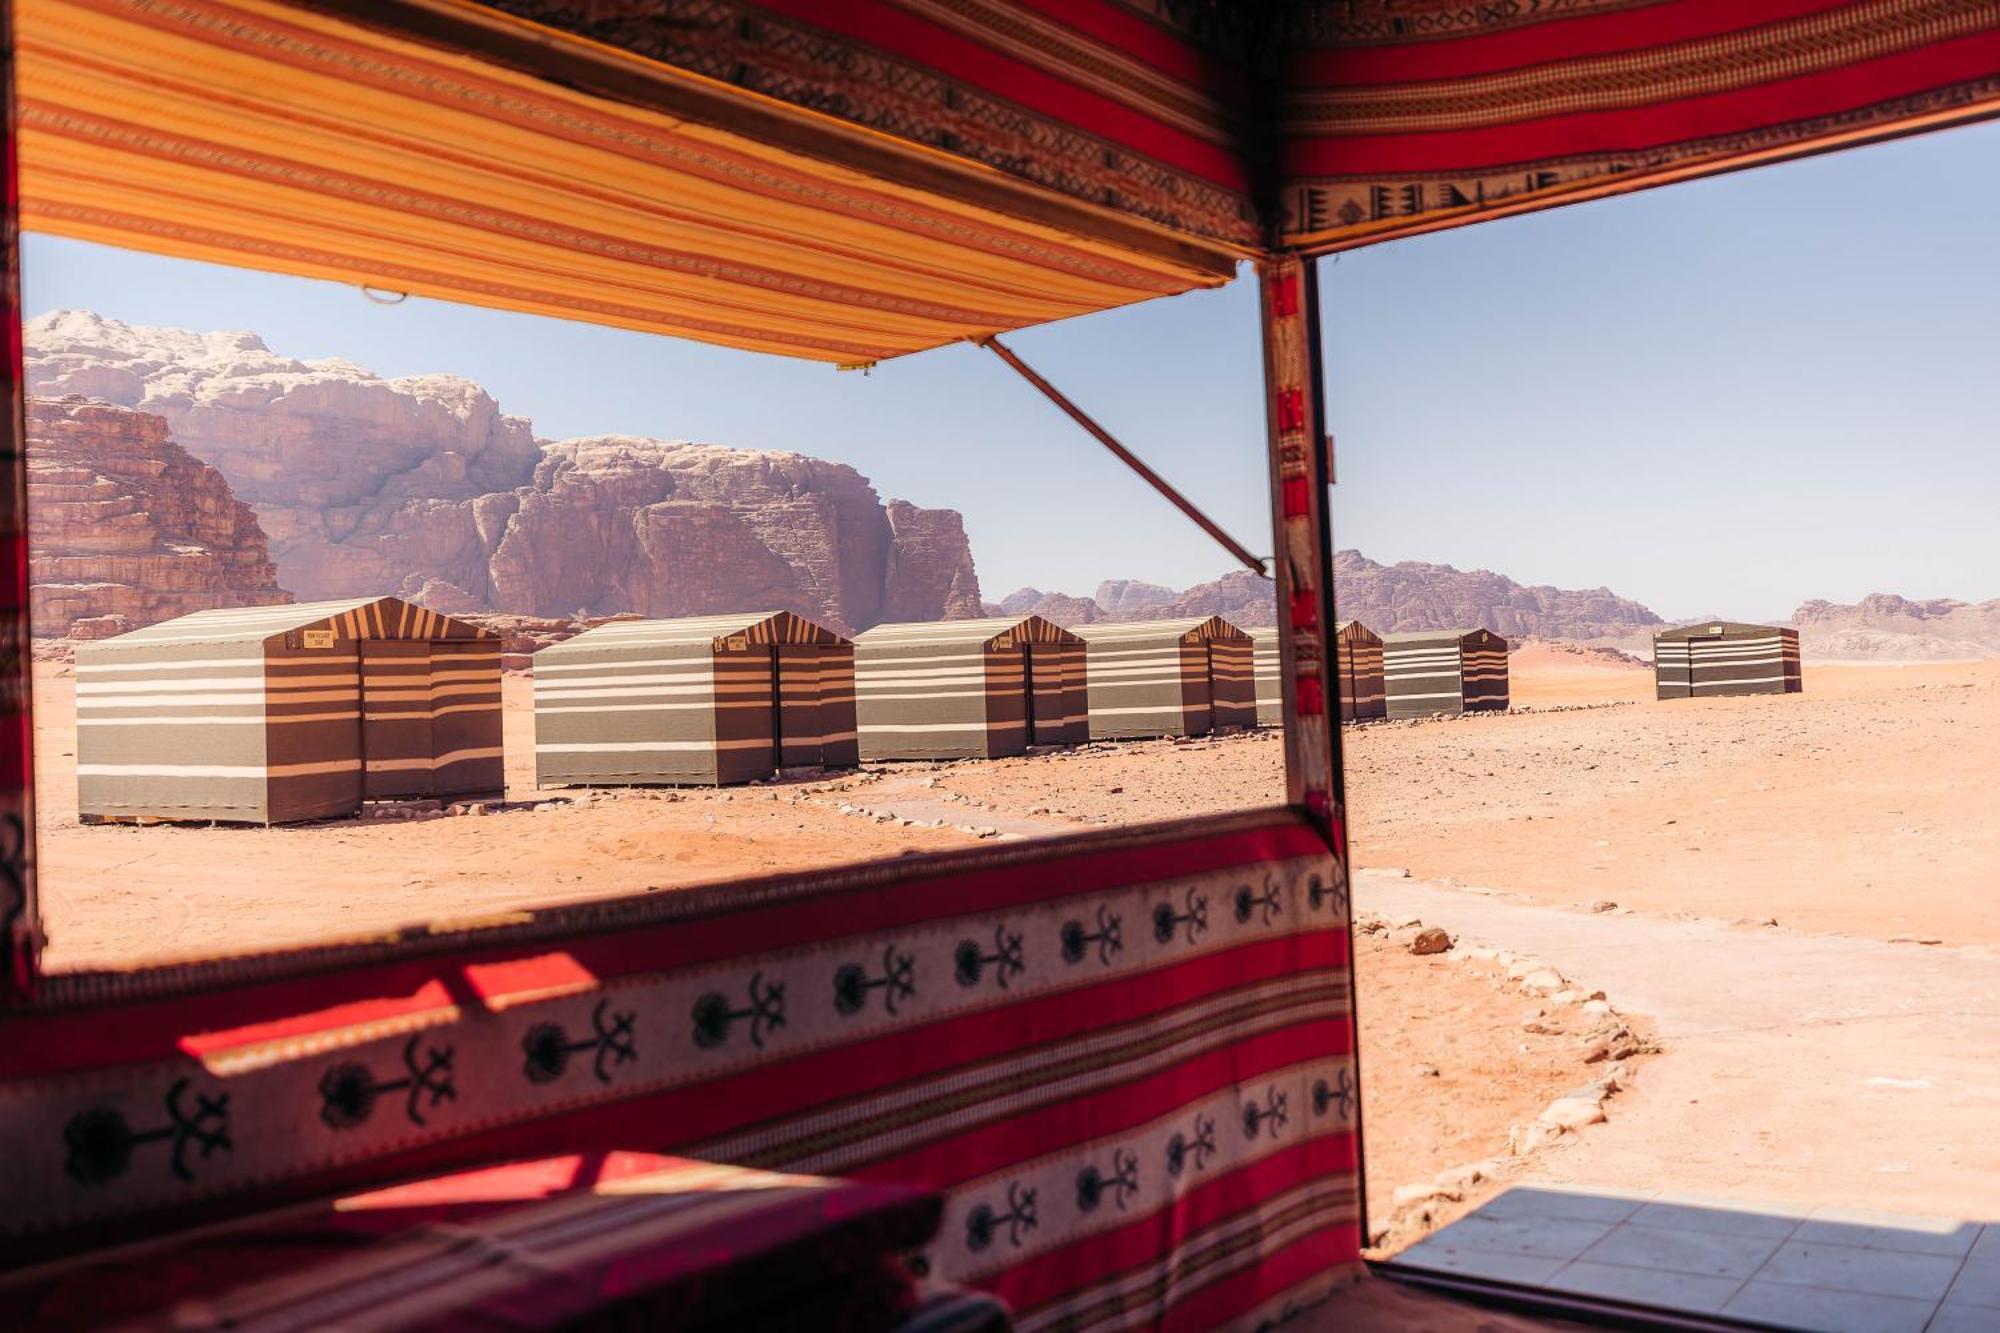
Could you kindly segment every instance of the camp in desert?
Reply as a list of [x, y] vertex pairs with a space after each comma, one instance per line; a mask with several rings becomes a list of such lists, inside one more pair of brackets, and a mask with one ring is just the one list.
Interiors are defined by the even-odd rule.
[[2, 544], [11, 554], [0, 804], [0, 1325], [30, 1329], [644, 1329], [873, 1333], [1515, 1333], [1583, 1327], [1949, 1333], [2000, 1325], [2000, 581], [1994, 546], [2000, 17], [1990, 0], [1350, 0], [754, 0], [621, 4], [494, 0], [0, 0], [0, 289], [10, 330]]

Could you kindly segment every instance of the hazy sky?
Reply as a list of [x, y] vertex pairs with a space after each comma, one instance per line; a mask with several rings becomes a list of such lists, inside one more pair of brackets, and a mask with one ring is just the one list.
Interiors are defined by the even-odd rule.
[[[1608, 587], [1671, 615], [1781, 616], [1806, 597], [1849, 601], [1873, 590], [1982, 600], [2000, 593], [2000, 124], [1956, 131], [1373, 248], [1321, 265], [1329, 387], [1339, 452], [1335, 539], [1381, 560], [1423, 559], [1497, 570], [1525, 582]], [[549, 438], [613, 431], [803, 452], [854, 464], [887, 496], [963, 511], [989, 599], [1024, 584], [1080, 593], [1113, 576], [1187, 585], [1227, 570], [1229, 559], [986, 352], [959, 346], [887, 363], [868, 375], [639, 334], [416, 300], [384, 308], [349, 289], [30, 236], [24, 270], [30, 312], [72, 305], [140, 324], [257, 330], [275, 350], [302, 358], [343, 356], [387, 376], [446, 370], [476, 379]], [[1256, 551], [1270, 549], [1253, 285], [1228, 287], [1013, 335], [1010, 343]]]

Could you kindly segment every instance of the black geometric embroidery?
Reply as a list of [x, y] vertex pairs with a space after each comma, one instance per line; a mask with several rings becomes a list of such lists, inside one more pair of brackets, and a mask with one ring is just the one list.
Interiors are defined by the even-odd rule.
[[323, 1100], [319, 1116], [330, 1129], [343, 1130], [357, 1127], [369, 1120], [379, 1097], [386, 1093], [406, 1092], [404, 1108], [407, 1119], [416, 1126], [426, 1125], [425, 1109], [433, 1110], [456, 1097], [453, 1063], [456, 1049], [451, 1045], [429, 1047], [420, 1066], [417, 1053], [422, 1037], [413, 1035], [402, 1050], [402, 1060], [406, 1073], [402, 1078], [377, 1081], [368, 1065], [350, 1062], [333, 1066], [324, 1073], [317, 1087]]
[[1015, 1249], [1021, 1246], [1021, 1233], [1035, 1230], [1038, 1224], [1036, 1192], [1012, 1181], [1007, 1187], [1008, 1213], [997, 1213], [991, 1205], [982, 1202], [968, 1211], [966, 1244], [969, 1251], [976, 1253], [986, 1250], [993, 1242], [999, 1228], [1006, 1227], [1009, 1242]]
[[78, 1113], [65, 1126], [66, 1170], [71, 1178], [82, 1184], [102, 1184], [126, 1172], [138, 1147], [162, 1141], [171, 1144], [169, 1163], [173, 1175], [184, 1182], [195, 1179], [186, 1159], [189, 1146], [199, 1146], [202, 1161], [218, 1150], [227, 1153], [234, 1147], [228, 1129], [230, 1093], [196, 1094], [192, 1111], [182, 1103], [191, 1081], [182, 1077], [172, 1085], [162, 1100], [169, 1123], [149, 1130], [134, 1130], [121, 1112], [108, 1108], [97, 1108]]
[[914, 997], [914, 954], [899, 952], [893, 944], [885, 947], [883, 955], [883, 971], [881, 977], [871, 977], [861, 964], [847, 964], [838, 969], [834, 978], [835, 1008], [844, 1016], [861, 1012], [867, 1005], [869, 991], [877, 989], [883, 990], [885, 1011], [890, 1016], [896, 1015], [899, 999]]
[[1177, 912], [1171, 901], [1161, 902], [1154, 910], [1154, 934], [1158, 944], [1170, 944], [1181, 927], [1185, 927], [1187, 942], [1193, 945], [1208, 928], [1207, 899], [1193, 887], [1188, 887], [1184, 899], [1184, 910]]
[[732, 1008], [727, 997], [718, 991], [705, 994], [692, 1006], [693, 1040], [701, 1049], [713, 1049], [728, 1040], [733, 1025], [740, 1020], [749, 1019], [751, 1046], [762, 1049], [765, 1031], [783, 1028], [785, 1024], [785, 987], [783, 982], [764, 983], [760, 971], [753, 973], [748, 983], [749, 1005], [741, 1009]]
[[1061, 952], [1065, 962], [1073, 965], [1082, 961], [1094, 946], [1101, 963], [1109, 965], [1113, 956], [1122, 951], [1122, 920], [1118, 914], [1110, 912], [1106, 905], [1100, 904], [1095, 913], [1097, 931], [1089, 933], [1081, 920], [1068, 920], [1061, 929]]
[[1248, 924], [1254, 914], [1261, 913], [1261, 925], [1268, 925], [1282, 911], [1275, 886], [1268, 877], [1262, 894], [1257, 896], [1249, 885], [1240, 886], [1235, 897], [1235, 916], [1239, 924]]
[[1340, 913], [1344, 913], [1348, 910], [1349, 897], [1345, 876], [1336, 870], [1331, 888], [1321, 873], [1315, 872], [1309, 876], [1307, 888], [1307, 900], [1309, 908], [1316, 912], [1330, 900]]
[[994, 953], [983, 954], [978, 943], [970, 939], [963, 940], [957, 948], [955, 956], [955, 974], [960, 985], [969, 988], [979, 985], [987, 965], [993, 966], [998, 987], [1007, 989], [1011, 977], [1024, 971], [1022, 935], [1008, 932], [1003, 922], [994, 929]]
[[1339, 1118], [1343, 1123], [1352, 1120], [1355, 1102], [1355, 1094], [1351, 1069], [1343, 1066], [1332, 1083], [1323, 1078], [1316, 1080], [1312, 1090], [1313, 1111], [1316, 1116], [1325, 1115], [1329, 1109], [1337, 1105], [1339, 1109]]
[[1197, 1172], [1204, 1170], [1208, 1159], [1216, 1151], [1215, 1136], [1216, 1125], [1212, 1117], [1197, 1113], [1192, 1137], [1176, 1132], [1167, 1143], [1167, 1168], [1170, 1176], [1179, 1177], [1190, 1161]]
[[637, 1060], [635, 1036], [636, 1010], [612, 1013], [607, 1027], [608, 997], [599, 1001], [590, 1017], [594, 1033], [590, 1039], [571, 1041], [565, 1029], [555, 1021], [534, 1025], [523, 1038], [524, 1074], [531, 1083], [542, 1084], [552, 1082], [565, 1072], [573, 1056], [585, 1052], [594, 1052], [593, 1070], [596, 1080], [604, 1085], [613, 1082], [609, 1070]]
[[1088, 1164], [1079, 1173], [1077, 1179], [1077, 1202], [1080, 1211], [1091, 1212], [1097, 1208], [1107, 1191], [1111, 1192], [1117, 1209], [1124, 1212], [1130, 1197], [1139, 1190], [1137, 1156], [1122, 1149], [1113, 1149], [1111, 1174], [1106, 1175], [1094, 1164]]
[[1243, 1111], [1243, 1120], [1246, 1137], [1253, 1140], [1257, 1138], [1266, 1124], [1271, 1125], [1271, 1138], [1276, 1139], [1279, 1130], [1288, 1123], [1288, 1095], [1274, 1085], [1268, 1085], [1263, 1104], [1253, 1101], [1245, 1104]]

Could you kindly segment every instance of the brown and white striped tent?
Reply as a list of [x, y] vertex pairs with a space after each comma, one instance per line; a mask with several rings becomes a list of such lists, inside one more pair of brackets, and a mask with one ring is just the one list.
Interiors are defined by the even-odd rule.
[[[1335, 638], [1336, 660], [1335, 674], [1339, 690], [1339, 717], [1342, 722], [1376, 720], [1385, 716], [1382, 638], [1357, 621], [1338, 621]], [[1280, 725], [1282, 718], [1282, 686], [1278, 630], [1274, 627], [1260, 627], [1247, 630], [1253, 641], [1257, 698], [1257, 721], [1260, 726]]]
[[500, 639], [491, 632], [391, 597], [198, 612], [77, 649], [78, 809], [83, 817], [147, 817], [273, 824], [353, 813], [364, 800], [498, 793], [503, 787]]
[[1038, 616], [884, 624], [856, 635], [857, 719], [863, 759], [991, 758], [1023, 753], [1028, 745], [1073, 744], [1087, 739], [1084, 646], [1078, 637]]
[[1250, 636], [1220, 617], [1200, 619], [1095, 623], [1074, 630], [1087, 646], [1089, 734], [1093, 739], [1199, 735], [1221, 727], [1256, 725], [1257, 707], [1253, 643]]
[[1783, 627], [1731, 622], [1709, 622], [1659, 633], [1655, 637], [1656, 694], [1658, 699], [1800, 692], [1803, 683], [1797, 630]]
[[782, 767], [852, 767], [856, 762], [853, 646], [847, 639], [790, 612], [760, 612], [704, 617], [613, 622], [540, 650], [533, 659], [538, 785], [721, 785], [768, 777]]
[[1389, 634], [1382, 637], [1387, 718], [1395, 719], [1507, 709], [1509, 701], [1507, 647], [1503, 637], [1483, 629]]

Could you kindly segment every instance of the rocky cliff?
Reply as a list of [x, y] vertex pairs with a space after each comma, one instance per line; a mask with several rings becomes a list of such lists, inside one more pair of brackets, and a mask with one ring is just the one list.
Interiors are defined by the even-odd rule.
[[31, 444], [27, 483], [30, 525], [31, 632], [38, 637], [101, 637], [203, 609], [289, 602], [292, 597], [278, 586], [260, 523], [216, 469], [197, 461], [171, 439], [167, 422], [159, 415], [91, 402], [79, 396], [29, 400], [28, 425]]
[[1802, 604], [1794, 614], [1804, 656], [1825, 659], [1928, 661], [2000, 657], [2000, 599], [1976, 604], [1949, 599], [1913, 600], [1890, 594], [1871, 594], [1855, 604], [1843, 605], [1816, 599]]
[[883, 620], [944, 618], [979, 614], [977, 575], [958, 514], [883, 499], [853, 467], [797, 455], [620, 435], [548, 442], [469, 379], [438, 375], [385, 380], [345, 360], [300, 361], [274, 352], [257, 335], [142, 328], [77, 310], [37, 318], [26, 327], [30, 391], [86, 394], [163, 416], [190, 454], [214, 465], [263, 521], [280, 582], [305, 599], [389, 592], [450, 612], [493, 611], [559, 618], [627, 612], [665, 616], [769, 607], [792, 609], [839, 628], [860, 628]]

